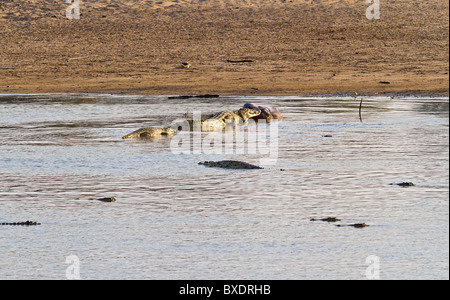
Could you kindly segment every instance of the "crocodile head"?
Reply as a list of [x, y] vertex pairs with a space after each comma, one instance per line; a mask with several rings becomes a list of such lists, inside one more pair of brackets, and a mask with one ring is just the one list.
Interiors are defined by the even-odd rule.
[[177, 131], [172, 129], [171, 127], [165, 127], [167, 128], [163, 128], [162, 132], [161, 130], [161, 135], [173, 135], [177, 133]]
[[270, 106], [265, 106], [261, 105], [257, 106], [256, 104], [252, 103], [247, 103], [242, 107], [247, 108], [256, 109], [260, 109], [261, 111], [260, 115], [255, 118], [256, 119], [266, 119], [267, 122], [270, 122], [272, 118], [273, 119], [278, 120], [282, 120], [283, 118], [282, 114], [280, 113], [276, 107]]
[[246, 121], [251, 118], [258, 116], [261, 114], [261, 110], [257, 109], [247, 108], [241, 108], [237, 113], [239, 114], [244, 121]]

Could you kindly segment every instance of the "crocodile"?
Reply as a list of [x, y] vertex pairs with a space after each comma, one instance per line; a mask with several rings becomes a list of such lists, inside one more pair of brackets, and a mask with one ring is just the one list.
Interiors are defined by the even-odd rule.
[[[370, 226], [365, 223], [356, 223], [354, 224], [338, 224], [334, 226], [341, 227], [349, 227], [362, 228]], [[341, 219], [334, 217], [328, 217], [326, 218], [315, 219], [315, 218], [310, 219], [310, 221], [314, 221], [333, 222], [337, 222], [341, 221]]]
[[40, 225], [42, 224], [34, 221], [28, 221], [28, 220], [24, 222], [14, 222], [4, 223], [0, 223], [0, 225], [4, 225], [17, 226], [33, 226]]
[[169, 127], [164, 128], [154, 127], [150, 127], [146, 128], [142, 128], [122, 137], [122, 139], [135, 138], [145, 139], [149, 138], [153, 138], [163, 136], [170, 136], [176, 134], [176, 131], [172, 129]]
[[[223, 111], [210, 115], [205, 118], [201, 120], [201, 131], [215, 131], [224, 130], [227, 124], [237, 125], [241, 123], [245, 124], [251, 118], [258, 116], [262, 112], [258, 109], [242, 108], [236, 111]], [[195, 124], [193, 120], [187, 120], [191, 131], [194, 131]]]
[[261, 114], [261, 110], [256, 108], [257, 109], [251, 108], [242, 108], [236, 111], [224, 111], [211, 115], [206, 119], [209, 120], [221, 120], [219, 121], [233, 120], [236, 125], [241, 120], [245, 123], [249, 119], [260, 115]]
[[257, 116], [251, 117], [256, 121], [257, 121], [261, 119], [265, 119], [267, 123], [270, 123], [272, 119], [273, 120], [277, 120], [281, 121], [283, 118], [282, 114], [279, 111], [276, 107], [270, 106], [257, 105], [253, 103], [245, 103], [243, 107], [246, 108], [254, 109], [258, 109], [262, 112]]
[[328, 217], [326, 218], [317, 219], [313, 218], [309, 220], [312, 221], [316, 221], [331, 222], [337, 222], [342, 220], [335, 217]]
[[88, 200], [94, 200], [104, 202], [115, 202], [116, 200], [116, 198], [114, 197], [107, 197], [103, 198], [99, 198], [95, 199], [92, 198]]
[[203, 165], [209, 167], [215, 167], [229, 169], [262, 169], [264, 168], [258, 166], [247, 163], [246, 162], [229, 160], [226, 160], [222, 161], [211, 161], [199, 162], [199, 165]]
[[356, 223], [354, 224], [350, 224], [344, 225], [338, 224], [335, 226], [340, 227], [347, 227], [362, 228], [370, 226], [365, 223]]
[[391, 183], [388, 185], [395, 185], [403, 187], [415, 186], [415, 184], [411, 182], [403, 182], [399, 183]]
[[219, 112], [209, 116], [206, 120], [202, 122], [202, 131], [210, 131], [220, 129], [225, 129], [226, 125], [229, 124], [235, 125], [242, 124], [247, 124], [248, 119], [258, 116], [262, 112], [258, 109], [242, 108], [236, 111], [225, 111]]

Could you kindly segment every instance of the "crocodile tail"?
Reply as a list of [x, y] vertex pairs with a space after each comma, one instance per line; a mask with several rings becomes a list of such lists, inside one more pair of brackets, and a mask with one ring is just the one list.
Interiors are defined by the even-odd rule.
[[132, 132], [129, 134], [122, 137], [122, 139], [135, 138], [140, 138], [142, 133], [143, 134], [145, 135], [147, 132], [147, 128], [141, 128], [137, 130]]
[[122, 139], [126, 139], [139, 137], [142, 131], [141, 129], [136, 131], [135, 131], [129, 134], [122, 137]]

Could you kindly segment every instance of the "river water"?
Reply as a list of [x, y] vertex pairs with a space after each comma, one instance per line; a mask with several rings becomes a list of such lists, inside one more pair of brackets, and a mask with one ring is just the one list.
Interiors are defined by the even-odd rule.
[[[359, 119], [360, 97], [221, 97], [214, 99], [170, 99], [166, 96], [133, 96], [78, 94], [29, 94], [25, 95], [0, 95], [0, 222], [38, 221], [40, 226], [0, 226], [0, 279], [368, 279], [449, 279], [449, 99], [434, 97], [364, 97]], [[246, 102], [276, 106], [284, 114], [284, 120], [276, 123], [245, 126], [246, 132], [263, 131], [256, 139], [267, 147], [248, 148], [249, 137], [241, 154], [237, 147], [227, 153], [208, 153], [198, 144], [211, 145], [211, 135], [187, 132], [154, 140], [121, 140], [122, 136], [142, 127], [171, 125], [173, 120], [189, 116], [196, 111], [207, 113], [240, 108]], [[235, 159], [265, 166], [263, 170], [225, 170], [198, 165], [199, 161]], [[337, 216], [341, 221], [334, 223], [309, 220]], [[107, 203], [92, 199], [114, 196], [118, 201]], [[415, 186], [403, 187], [391, 183], [413, 182]], [[369, 227], [357, 228], [348, 225], [365, 222]], [[184, 151], [178, 151], [181, 144], [191, 142]], [[220, 132], [212, 134], [219, 139], [228, 135]]]

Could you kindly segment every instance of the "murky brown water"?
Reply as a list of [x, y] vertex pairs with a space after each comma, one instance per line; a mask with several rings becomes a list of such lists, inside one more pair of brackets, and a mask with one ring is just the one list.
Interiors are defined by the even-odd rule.
[[[35, 220], [43, 225], [26, 227], [0, 226], [0, 279], [66, 279], [67, 256], [76, 255], [80, 261], [80, 278], [85, 279], [365, 279], [368, 268], [373, 267], [365, 260], [372, 255], [379, 258], [380, 279], [448, 279], [449, 235], [449, 98], [400, 98], [376, 97], [364, 99], [361, 123], [358, 115], [359, 99], [340, 97], [309, 98], [293, 97], [223, 97], [216, 99], [170, 100], [162, 96], [63, 95], [0, 95], [0, 222]], [[267, 154], [208, 154], [202, 153], [172, 154], [171, 139], [152, 141], [121, 140], [122, 136], [140, 127], [170, 125], [171, 121], [195, 110], [207, 113], [225, 109], [236, 109], [249, 101], [278, 107], [286, 118], [277, 125], [277, 136], [272, 136], [268, 127], [265, 142], [276, 141], [277, 162], [263, 170], [223, 170], [199, 166], [197, 162], [207, 160], [238, 159], [257, 164]], [[337, 227], [333, 223], [311, 222], [310, 218], [320, 218], [329, 216], [341, 217], [339, 224], [367, 223], [367, 228]], [[106, 203], [88, 199], [116, 196], [117, 202]], [[404, 188], [389, 183], [413, 182], [415, 186]]]

